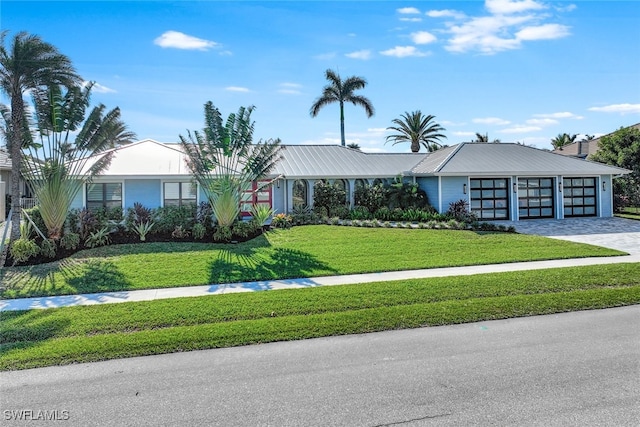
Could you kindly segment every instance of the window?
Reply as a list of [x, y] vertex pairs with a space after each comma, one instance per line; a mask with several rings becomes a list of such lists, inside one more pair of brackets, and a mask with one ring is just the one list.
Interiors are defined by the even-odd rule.
[[479, 219], [488, 220], [496, 219], [503, 220], [509, 218], [508, 179], [504, 178], [498, 179], [470, 179], [470, 210], [477, 215]]
[[164, 182], [164, 206], [183, 206], [187, 204], [196, 204], [196, 199], [197, 187], [188, 182]]
[[306, 180], [295, 180], [293, 184], [293, 196], [292, 194], [293, 202], [293, 208], [303, 208], [308, 206], [308, 184]]
[[122, 183], [95, 183], [87, 185], [87, 209], [91, 210], [121, 208], [122, 206]]

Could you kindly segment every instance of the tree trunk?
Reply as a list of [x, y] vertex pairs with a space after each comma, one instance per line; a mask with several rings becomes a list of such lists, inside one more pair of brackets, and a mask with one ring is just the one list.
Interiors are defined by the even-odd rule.
[[342, 101], [340, 101], [340, 116], [341, 136], [341, 145], [344, 146], [346, 145], [345, 140], [344, 120], [344, 105]]
[[12, 165], [11, 174], [11, 195], [12, 200], [11, 204], [12, 208], [11, 225], [10, 245], [20, 237], [21, 206], [20, 201], [21, 196], [20, 187], [22, 152], [23, 119], [24, 105], [21, 94], [18, 90], [18, 94], [13, 96], [11, 100], [12, 108], [11, 114], [12, 118], [12, 127], [11, 156]]

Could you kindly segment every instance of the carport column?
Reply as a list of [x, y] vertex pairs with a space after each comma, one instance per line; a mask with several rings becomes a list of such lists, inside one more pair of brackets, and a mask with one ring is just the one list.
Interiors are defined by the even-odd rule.
[[518, 176], [511, 176], [511, 187], [509, 188], [509, 192], [511, 195], [510, 199], [512, 208], [511, 211], [511, 221], [519, 221], [519, 208], [518, 185]]
[[6, 189], [5, 191], [6, 183], [1, 181], [0, 182], [0, 221], [4, 221], [6, 219], [5, 216], [5, 208], [6, 210], [5, 204], [6, 196], [5, 198]]
[[556, 180], [557, 184], [556, 193], [556, 219], [564, 219], [564, 204], [563, 187], [564, 183], [563, 180], [563, 176], [557, 176]]
[[308, 180], [308, 204], [309, 208], [313, 208], [314, 194], [314, 192], [315, 184], [317, 180]]

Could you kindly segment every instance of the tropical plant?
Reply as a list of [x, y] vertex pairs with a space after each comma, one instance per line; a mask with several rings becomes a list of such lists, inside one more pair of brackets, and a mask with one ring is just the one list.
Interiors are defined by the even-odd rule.
[[90, 233], [85, 241], [85, 245], [90, 248], [107, 245], [111, 242], [110, 236], [110, 231], [109, 227], [104, 227], [100, 229]]
[[56, 253], [57, 245], [56, 247], [56, 242], [52, 239], [43, 239], [40, 244], [40, 253], [46, 258], [54, 258]]
[[489, 140], [489, 136], [488, 133], [484, 134], [484, 135], [480, 133], [476, 132], [476, 139], [470, 142], [479, 143], [488, 143], [490, 142], [495, 143], [499, 143], [502, 141], [499, 139], [495, 139], [492, 141]]
[[25, 262], [29, 259], [35, 256], [40, 252], [40, 248], [38, 246], [33, 240], [25, 238], [21, 238], [14, 241], [10, 246], [10, 253], [14, 261], [18, 263]]
[[[11, 174], [12, 213], [10, 243], [18, 239], [21, 213], [20, 196], [20, 180], [22, 169], [22, 151], [28, 134], [25, 111], [25, 105], [23, 95], [28, 91], [42, 88], [51, 85], [60, 85], [71, 87], [79, 84], [82, 80], [74, 68], [69, 58], [61, 53], [52, 45], [43, 41], [40, 37], [23, 32], [18, 33], [14, 36], [11, 47], [4, 46], [8, 32], [3, 30], [0, 34], [0, 88], [10, 99], [10, 114], [2, 116], [10, 121], [5, 124], [5, 136], [12, 163]], [[2, 259], [0, 266], [4, 263]]]
[[361, 148], [359, 144], [355, 143], [350, 143], [346, 145], [349, 148], [356, 150], [361, 151]]
[[251, 215], [253, 219], [260, 227], [264, 226], [270, 217], [274, 215], [275, 211], [268, 205], [262, 204], [254, 204], [251, 209]]
[[252, 184], [265, 177], [275, 166], [280, 157], [280, 139], [259, 142], [253, 145], [254, 122], [251, 121], [252, 106], [247, 108], [241, 107], [236, 114], [230, 114], [224, 125], [220, 112], [211, 102], [207, 102], [204, 107], [205, 117], [205, 128], [201, 131], [188, 132], [187, 138], [180, 136], [181, 144], [187, 156], [187, 165], [205, 193], [211, 205], [213, 213], [219, 226], [230, 227], [239, 218], [241, 197], [252, 189]]
[[174, 229], [171, 234], [172, 237], [175, 238], [179, 239], [183, 239], [189, 236], [189, 231], [181, 226], [183, 225], [179, 225], [174, 228]]
[[342, 209], [347, 203], [345, 189], [335, 184], [331, 184], [325, 181], [317, 181], [314, 187], [313, 204], [315, 208], [326, 208], [328, 216], [340, 216], [338, 211], [342, 211]]
[[574, 142], [577, 137], [577, 135], [576, 134], [572, 135], [565, 133], [561, 133], [563, 134], [558, 134], [556, 137], [551, 139], [551, 143], [554, 149], [558, 150], [562, 150], [563, 148], [564, 147]]
[[60, 240], [60, 247], [61, 247], [67, 250], [73, 250], [77, 249], [80, 243], [80, 238], [79, 234], [69, 231], [64, 233], [64, 234]]
[[275, 228], [290, 228], [293, 224], [293, 222], [291, 216], [283, 213], [281, 213], [274, 216], [272, 221], [271, 226]]
[[311, 117], [316, 117], [321, 109], [327, 105], [337, 102], [339, 104], [340, 114], [341, 145], [346, 146], [344, 124], [344, 103], [349, 102], [364, 109], [368, 117], [372, 117], [375, 112], [374, 108], [370, 100], [364, 96], [353, 94], [357, 90], [362, 89], [366, 86], [367, 82], [364, 78], [356, 76], [352, 76], [342, 80], [339, 74], [332, 70], [328, 69], [325, 73], [325, 77], [330, 83], [324, 87], [322, 95], [315, 100], [310, 109], [310, 113]]
[[91, 89], [94, 84], [90, 83], [81, 88], [73, 87], [64, 92], [60, 86], [51, 86], [44, 90], [35, 90], [33, 96], [35, 111], [33, 124], [35, 137], [30, 133], [25, 134], [27, 145], [25, 152], [23, 173], [39, 202], [40, 211], [48, 232], [48, 237], [56, 241], [60, 239], [67, 213], [75, 196], [80, 192], [83, 186], [105, 170], [109, 165], [113, 155], [112, 148], [132, 142], [136, 135], [128, 131], [120, 119], [120, 112], [118, 108], [105, 113], [106, 107], [101, 104], [97, 106], [85, 117], [85, 113], [89, 107]]
[[213, 240], [216, 241], [230, 241], [233, 235], [232, 229], [231, 226], [224, 226], [218, 225], [215, 229], [214, 233], [213, 234]]
[[145, 221], [147, 222], [139, 223], [135, 224], [132, 228], [135, 233], [139, 235], [140, 241], [146, 241], [146, 237], [154, 226], [154, 222]]
[[386, 128], [397, 133], [395, 133], [386, 137], [386, 142], [392, 141], [394, 145], [401, 143], [410, 143], [411, 151], [415, 153], [419, 152], [421, 144], [429, 153], [442, 147], [440, 139], [446, 139], [445, 135], [440, 132], [447, 130], [432, 120], [436, 117], [432, 115], [426, 116], [419, 110], [410, 113], [406, 111], [402, 116], [391, 121], [396, 125]]
[[192, 228], [192, 233], [194, 238], [199, 240], [203, 239], [205, 235], [207, 230], [205, 226], [202, 223], [196, 222]]

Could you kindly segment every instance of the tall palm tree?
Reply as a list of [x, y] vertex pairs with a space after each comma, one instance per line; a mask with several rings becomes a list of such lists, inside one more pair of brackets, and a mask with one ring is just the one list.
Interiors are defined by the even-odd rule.
[[70, 87], [80, 84], [82, 80], [76, 71], [68, 57], [60, 53], [56, 47], [43, 41], [40, 37], [23, 32], [19, 32], [15, 35], [11, 46], [5, 46], [7, 31], [2, 31], [0, 35], [0, 88], [11, 99], [11, 122], [7, 125], [8, 133], [7, 143], [12, 163], [11, 179], [12, 213], [11, 242], [17, 239], [20, 233], [20, 190], [19, 186], [22, 162], [22, 150], [24, 142], [25, 116], [25, 108], [23, 95], [26, 91], [54, 84]]
[[574, 142], [577, 137], [577, 135], [576, 134], [572, 135], [565, 133], [561, 133], [563, 134], [558, 134], [558, 136], [554, 138], [551, 139], [551, 143], [554, 148], [558, 150], [562, 150], [564, 146], [566, 146]]
[[364, 78], [356, 76], [347, 77], [344, 81], [340, 78], [339, 74], [329, 68], [326, 72], [326, 78], [330, 83], [323, 88], [323, 94], [315, 100], [310, 110], [310, 115], [315, 118], [324, 106], [334, 103], [338, 101], [340, 109], [341, 146], [345, 146], [344, 113], [344, 102], [350, 102], [354, 105], [363, 107], [368, 117], [372, 117], [375, 112], [374, 108], [371, 102], [368, 98], [354, 94], [354, 91], [362, 89], [366, 86], [367, 82]]
[[429, 152], [435, 151], [443, 146], [439, 140], [448, 138], [440, 132], [447, 130], [432, 120], [436, 117], [432, 115], [423, 116], [422, 111], [418, 110], [410, 113], [406, 112], [398, 118], [391, 121], [398, 126], [390, 126], [386, 129], [398, 132], [386, 137], [386, 142], [393, 141], [393, 145], [408, 142], [411, 144], [411, 151], [415, 153], [419, 152], [421, 144]]

